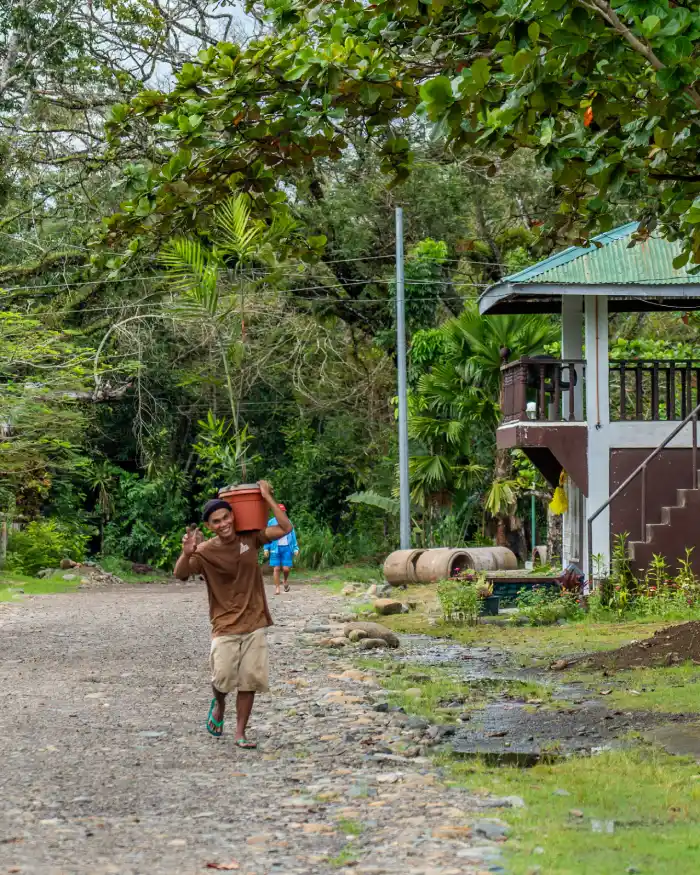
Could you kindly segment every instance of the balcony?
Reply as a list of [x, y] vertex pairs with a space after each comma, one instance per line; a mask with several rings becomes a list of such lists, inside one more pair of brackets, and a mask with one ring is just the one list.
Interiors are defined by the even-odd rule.
[[548, 357], [524, 358], [502, 367], [502, 425], [520, 422], [585, 422], [585, 362], [576, 360], [558, 360]]
[[[610, 422], [640, 421], [667, 422], [682, 420], [700, 401], [700, 360], [612, 360], [608, 365]], [[558, 360], [546, 356], [521, 359], [502, 368], [502, 426], [518, 423], [585, 423], [586, 417], [585, 362], [576, 360]]]

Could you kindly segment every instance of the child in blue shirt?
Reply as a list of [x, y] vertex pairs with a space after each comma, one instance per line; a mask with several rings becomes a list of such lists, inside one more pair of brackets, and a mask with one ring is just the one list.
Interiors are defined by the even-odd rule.
[[[268, 544], [265, 551], [265, 557], [269, 557], [269, 562], [273, 570], [275, 589], [274, 595], [280, 595], [280, 569], [282, 569], [284, 580], [284, 591], [289, 593], [290, 587], [288, 582], [290, 571], [293, 566], [293, 558], [298, 555], [299, 551], [295, 530], [293, 528], [290, 533]], [[284, 505], [278, 505], [284, 510]], [[277, 524], [273, 520], [272, 525]]]

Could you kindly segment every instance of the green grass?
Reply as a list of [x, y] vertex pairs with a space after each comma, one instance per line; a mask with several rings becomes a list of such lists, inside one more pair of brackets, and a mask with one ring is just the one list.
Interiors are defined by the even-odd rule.
[[440, 620], [435, 585], [410, 587], [400, 595], [403, 600], [417, 601], [418, 608], [415, 612], [384, 617], [381, 621], [398, 633], [421, 634], [450, 639], [466, 645], [488, 646], [512, 652], [525, 664], [546, 664], [559, 658], [587, 652], [617, 648], [632, 641], [650, 637], [667, 623], [657, 620], [622, 622], [593, 622], [587, 619], [560, 626], [499, 626], [483, 624], [474, 627], [453, 625]]
[[[631, 867], [652, 875], [697, 872], [700, 865], [700, 768], [691, 760], [669, 756], [647, 746], [626, 751], [606, 752], [591, 758], [573, 758], [554, 764], [542, 764], [526, 770], [513, 767], [492, 768], [477, 761], [457, 761], [445, 754], [441, 760], [452, 781], [473, 791], [488, 791], [498, 796], [515, 795], [522, 797], [526, 804], [524, 809], [506, 809], [502, 815], [512, 828], [505, 850], [506, 864], [511, 875], [525, 875], [537, 864], [546, 875], [619, 875]], [[614, 822], [614, 833], [595, 832], [593, 821]], [[567, 790], [568, 796], [557, 795], [556, 790]]]
[[[0, 572], [0, 601], [20, 601], [24, 595], [44, 595], [75, 590], [80, 583], [79, 577], [72, 581], [66, 581], [62, 579], [62, 575], [70, 572], [61, 571], [46, 579], [40, 579], [8, 572]], [[23, 594], [17, 591], [23, 589]]]
[[356, 837], [362, 834], [364, 828], [361, 822], [357, 820], [347, 819], [344, 818], [337, 821], [338, 829], [347, 835]]
[[341, 868], [354, 865], [358, 861], [359, 857], [357, 850], [356, 851], [349, 842], [336, 856], [327, 859], [328, 864], [334, 868]]
[[649, 710], [667, 713], [700, 713], [700, 666], [690, 662], [685, 664], [668, 668], [637, 668], [617, 671], [604, 676], [601, 672], [577, 673], [575, 679], [582, 680], [594, 690], [610, 690], [614, 691], [605, 699], [608, 706], [628, 710]]

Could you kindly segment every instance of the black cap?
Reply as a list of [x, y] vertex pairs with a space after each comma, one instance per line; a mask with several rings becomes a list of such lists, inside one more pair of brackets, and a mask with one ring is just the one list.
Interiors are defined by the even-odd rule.
[[202, 522], [207, 522], [211, 514], [220, 509], [233, 510], [230, 504], [224, 500], [218, 498], [209, 500], [204, 506], [202, 510]]

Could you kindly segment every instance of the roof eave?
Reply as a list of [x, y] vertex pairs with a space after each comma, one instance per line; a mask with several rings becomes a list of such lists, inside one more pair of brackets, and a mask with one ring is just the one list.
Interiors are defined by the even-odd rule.
[[[486, 290], [479, 299], [478, 303], [480, 315], [498, 312], [499, 306], [510, 300], [514, 306], [519, 297], [536, 295], [555, 302], [566, 296], [602, 296], [613, 298], [657, 299], [661, 298], [697, 301], [700, 296], [700, 283], [656, 284], [588, 284], [520, 283], [501, 282]], [[560, 312], [560, 305], [552, 308], [551, 312]], [[522, 312], [532, 312], [531, 308], [525, 307]], [[511, 306], [509, 312], [518, 313]], [[682, 304], [678, 309], [683, 310]]]

